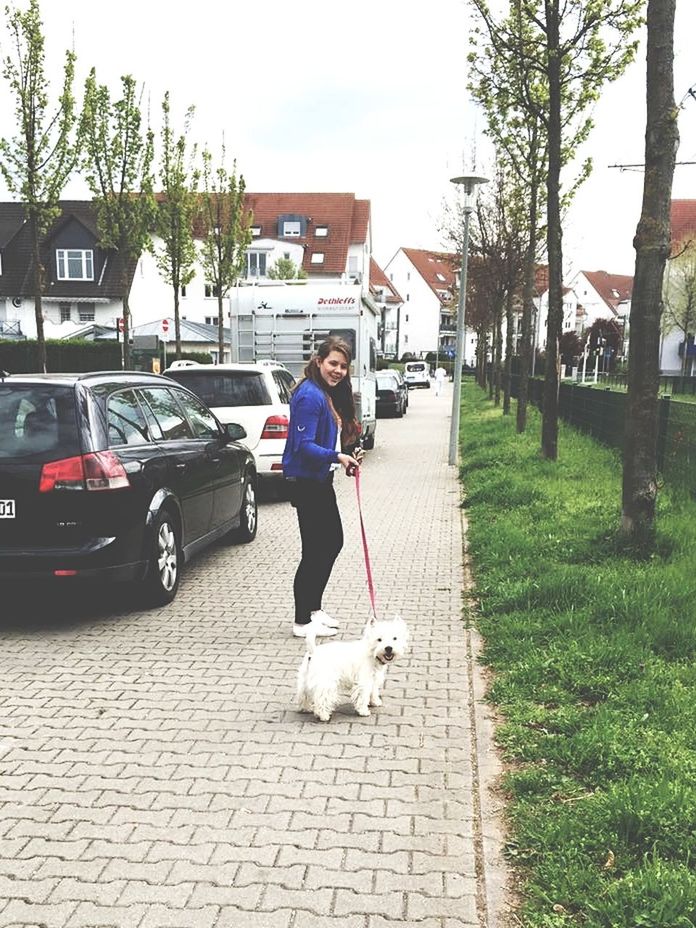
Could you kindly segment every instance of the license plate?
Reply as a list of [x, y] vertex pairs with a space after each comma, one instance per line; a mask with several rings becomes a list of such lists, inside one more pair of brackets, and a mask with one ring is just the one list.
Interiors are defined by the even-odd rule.
[[0, 519], [13, 519], [16, 517], [15, 504], [15, 500], [11, 499], [0, 499]]

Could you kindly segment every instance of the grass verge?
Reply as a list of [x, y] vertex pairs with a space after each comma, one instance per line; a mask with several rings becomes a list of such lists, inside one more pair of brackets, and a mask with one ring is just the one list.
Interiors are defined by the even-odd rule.
[[522, 924], [534, 928], [580, 925], [595, 928], [690, 928], [696, 921], [696, 506], [686, 495], [664, 490], [660, 494], [656, 553], [643, 560], [625, 548], [619, 538], [621, 467], [617, 453], [561, 424], [558, 462], [542, 461], [539, 452], [540, 419], [530, 406], [528, 432], [517, 436], [514, 415], [504, 418], [477, 387], [466, 383], [462, 411], [462, 478], [479, 607], [477, 622], [486, 642], [483, 659], [495, 672], [490, 697], [505, 718], [497, 733], [508, 764], [504, 786], [509, 795], [510, 852], [523, 886]]

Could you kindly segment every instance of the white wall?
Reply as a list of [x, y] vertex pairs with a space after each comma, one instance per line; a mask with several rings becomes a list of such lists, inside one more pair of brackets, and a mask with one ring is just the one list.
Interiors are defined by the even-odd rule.
[[401, 248], [385, 267], [385, 273], [392, 282], [404, 301], [401, 307], [401, 320], [399, 338], [399, 355], [409, 352], [417, 356], [421, 356], [436, 350], [438, 338], [440, 315], [440, 300], [418, 272], [404, 251]]

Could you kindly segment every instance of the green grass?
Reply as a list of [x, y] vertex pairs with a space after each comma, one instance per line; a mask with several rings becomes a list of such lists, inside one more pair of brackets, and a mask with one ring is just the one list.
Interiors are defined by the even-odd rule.
[[546, 462], [539, 457], [540, 419], [531, 407], [527, 432], [517, 436], [514, 415], [505, 418], [473, 384], [465, 385], [462, 412], [462, 478], [478, 600], [477, 621], [485, 640], [484, 661], [496, 671], [489, 696], [504, 717], [497, 734], [508, 765], [504, 785], [509, 797], [509, 856], [519, 870], [523, 885], [522, 924], [535, 928], [581, 925], [594, 928], [682, 928], [696, 924], [696, 503], [666, 489], [659, 496], [656, 550], [645, 558], [628, 549], [619, 537], [621, 465], [616, 453], [561, 424], [558, 462]]

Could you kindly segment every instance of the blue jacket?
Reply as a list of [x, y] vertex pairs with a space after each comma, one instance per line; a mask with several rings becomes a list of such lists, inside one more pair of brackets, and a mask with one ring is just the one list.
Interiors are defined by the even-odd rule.
[[324, 391], [310, 380], [304, 379], [291, 395], [288, 435], [282, 460], [285, 477], [312, 479], [322, 481], [328, 478], [332, 464], [338, 462], [338, 454], [336, 450], [338, 427]]

